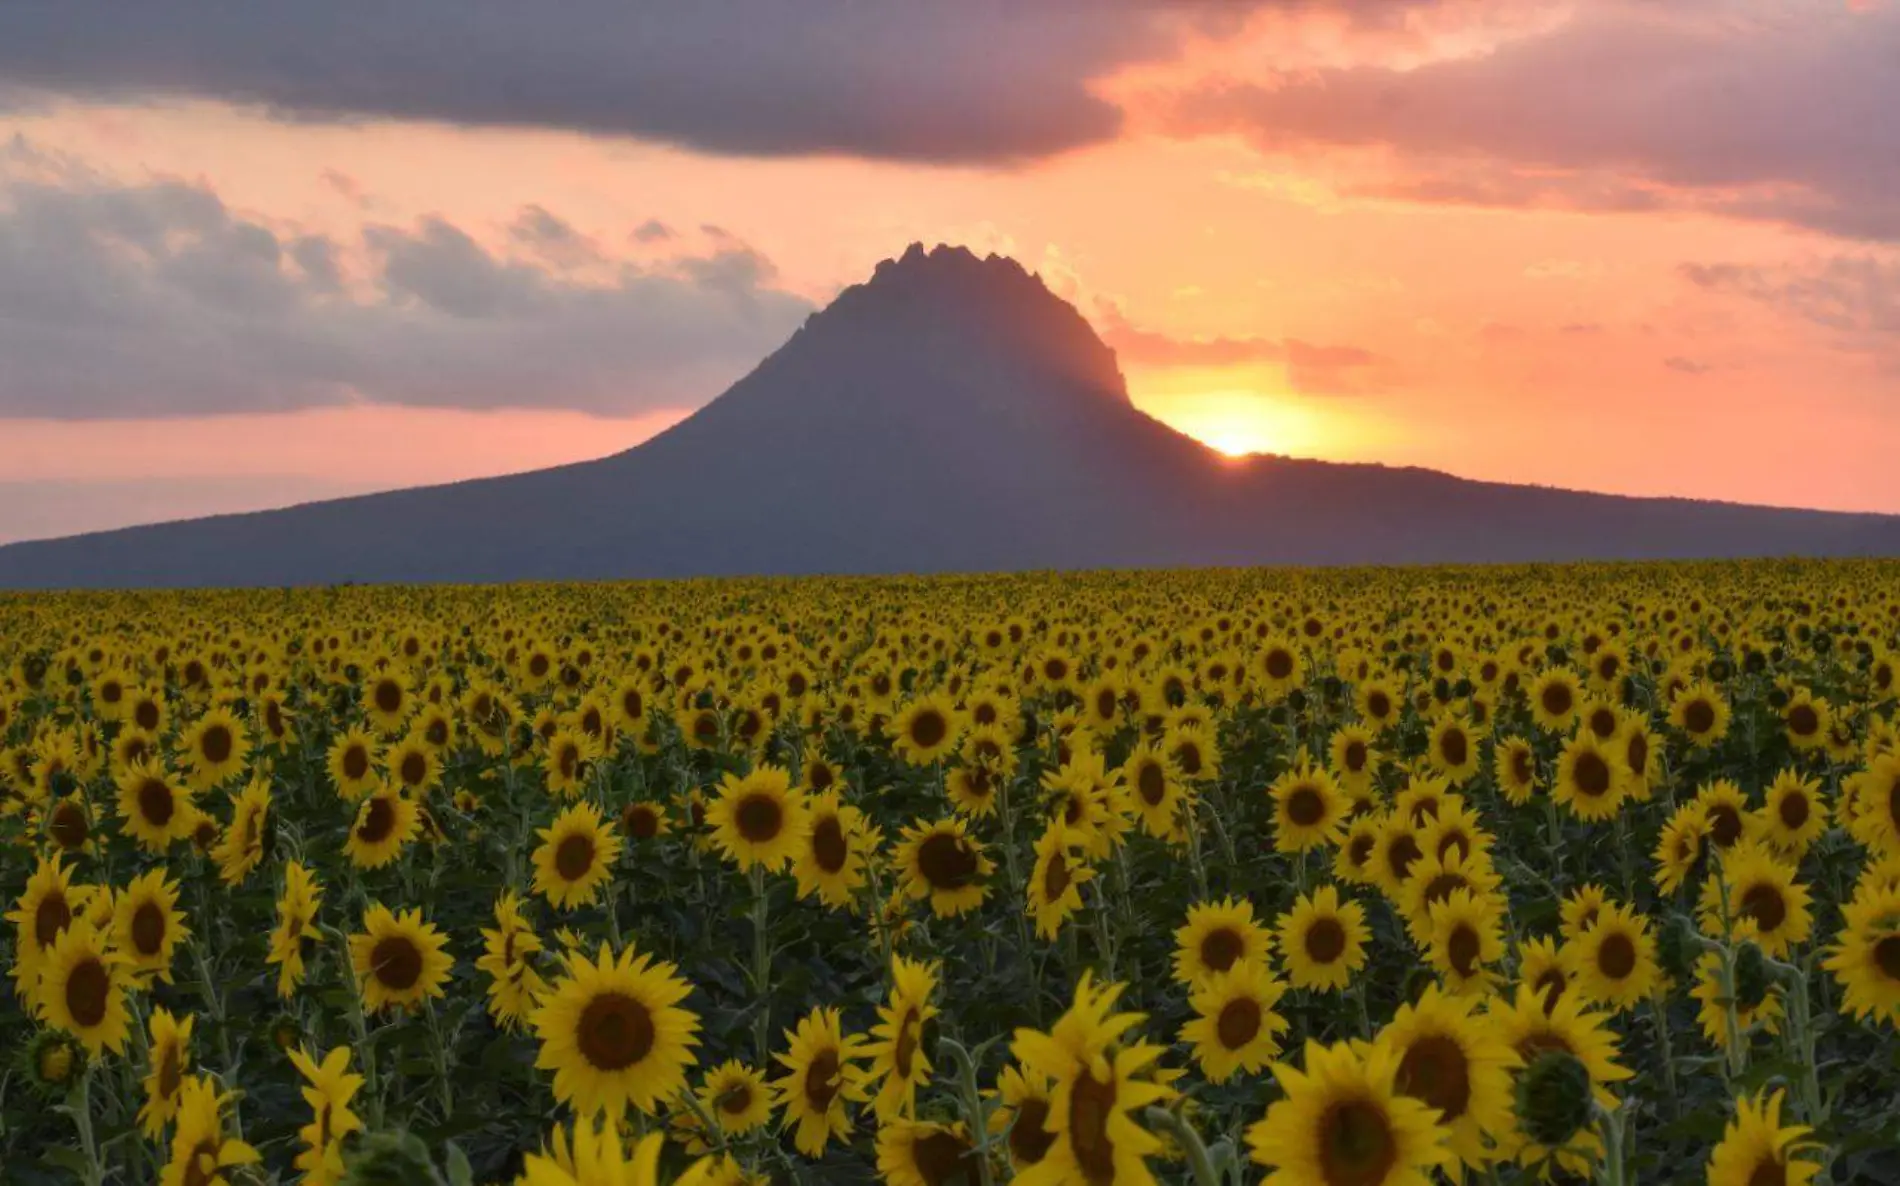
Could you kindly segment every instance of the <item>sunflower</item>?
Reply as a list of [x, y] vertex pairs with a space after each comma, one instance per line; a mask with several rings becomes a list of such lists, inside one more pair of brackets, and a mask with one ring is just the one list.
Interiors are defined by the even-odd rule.
[[552, 985], [533, 1011], [531, 1022], [541, 1044], [535, 1067], [553, 1071], [554, 1096], [584, 1117], [603, 1113], [617, 1122], [630, 1105], [649, 1116], [684, 1087], [686, 1069], [695, 1063], [699, 1018], [679, 1005], [693, 989], [673, 965], [625, 950], [615, 957], [602, 942], [595, 960], [578, 951], [566, 960], [566, 974]]
[[883, 1182], [890, 1186], [945, 1186], [974, 1180], [976, 1148], [963, 1124], [946, 1125], [903, 1119], [881, 1124], [876, 1141], [876, 1163]]
[[163, 732], [168, 719], [166, 699], [163, 689], [155, 686], [148, 685], [133, 690], [128, 695], [125, 719], [129, 726], [148, 736], [156, 736]]
[[1454, 845], [1441, 854], [1429, 840], [1435, 825], [1421, 837], [1427, 850], [1412, 866], [1412, 876], [1405, 882], [1397, 901], [1412, 937], [1421, 945], [1428, 942], [1432, 927], [1431, 908], [1445, 901], [1457, 890], [1467, 890], [1475, 894], [1492, 894], [1499, 891], [1504, 882], [1492, 867], [1488, 854], [1481, 852], [1462, 855]]
[[1035, 860], [1027, 889], [1028, 909], [1035, 919], [1037, 936], [1046, 940], [1054, 940], [1064, 921], [1082, 908], [1080, 886], [1095, 877], [1095, 871], [1080, 854], [1081, 840], [1068, 830], [1059, 819], [1049, 821], [1034, 847]]
[[1360, 680], [1355, 690], [1355, 706], [1364, 722], [1376, 732], [1382, 732], [1396, 722], [1402, 709], [1403, 701], [1391, 684], [1382, 678]]
[[1308, 1183], [1351, 1183], [1355, 1186], [1430, 1186], [1433, 1167], [1452, 1158], [1445, 1131], [1437, 1124], [1433, 1108], [1394, 1088], [1401, 1055], [1394, 1048], [1378, 1044], [1356, 1048], [1346, 1042], [1327, 1047], [1310, 1040], [1305, 1048], [1302, 1070], [1284, 1062], [1273, 1069], [1284, 1096], [1245, 1132], [1253, 1162], [1274, 1168], [1265, 1180], [1266, 1186], [1301, 1186]]
[[436, 786], [440, 780], [442, 767], [438, 753], [419, 732], [411, 731], [384, 754], [389, 783], [413, 797], [420, 797]]
[[[1900, 854], [1900, 753], [1881, 753], [1871, 757], [1865, 769], [1851, 783], [1856, 789], [1851, 801], [1857, 805], [1850, 815], [1847, 800], [1842, 803], [1842, 817], [1851, 819], [1851, 830], [1856, 838], [1869, 847], [1890, 854]], [[1849, 785], [1844, 779], [1843, 788]]]
[[154, 1006], [148, 1024], [148, 1071], [143, 1082], [146, 1097], [137, 1114], [141, 1130], [148, 1139], [156, 1141], [178, 1112], [182, 1086], [190, 1065], [190, 1042], [194, 1019], [188, 1014], [181, 1021], [163, 1007]]
[[1834, 720], [1833, 710], [1828, 701], [1814, 697], [1806, 688], [1797, 690], [1782, 709], [1782, 718], [1786, 735], [1795, 750], [1803, 752], [1820, 748], [1825, 745]]
[[579, 794], [590, 764], [601, 756], [598, 743], [592, 736], [581, 730], [567, 727], [557, 727], [546, 739], [542, 762], [546, 789], [551, 794], [573, 799]]
[[827, 905], [836, 908], [847, 907], [868, 878], [865, 850], [863, 814], [857, 808], [843, 803], [837, 790], [829, 790], [809, 796], [809, 827], [791, 868], [802, 896], [816, 896]]
[[[1782, 988], [1767, 977], [1758, 948], [1746, 943], [1737, 946], [1732, 977], [1725, 970], [1720, 952], [1706, 952], [1697, 960], [1690, 996], [1698, 1002], [1698, 1023], [1708, 1043], [1725, 1052], [1734, 1042], [1746, 1046], [1755, 1030], [1771, 1035], [1779, 1034], [1784, 1010]], [[1729, 1030], [1729, 1006], [1735, 1010], [1735, 1032]]]
[[1175, 931], [1174, 979], [1192, 987], [1211, 975], [1226, 972], [1242, 961], [1265, 962], [1271, 947], [1271, 933], [1255, 921], [1252, 903], [1244, 899], [1230, 897], [1221, 901], [1195, 904], [1189, 908], [1185, 923]]
[[5, 916], [16, 928], [16, 976], [29, 986], [37, 975], [38, 959], [53, 948], [61, 935], [70, 927], [90, 890], [72, 885], [73, 869], [65, 867], [57, 852], [42, 856], [28, 879], [14, 910]]
[[786, 771], [773, 766], [759, 766], [746, 775], [727, 774], [720, 784], [718, 798], [707, 808], [707, 822], [713, 827], [712, 844], [743, 871], [756, 866], [773, 873], [795, 859], [811, 828], [806, 795], [793, 787]]
[[1699, 747], [1711, 747], [1727, 733], [1730, 717], [1729, 705], [1716, 688], [1705, 681], [1697, 681], [1678, 693], [1670, 705], [1668, 717], [1669, 723], [1686, 735], [1691, 743]]
[[1782, 854], [1799, 859], [1826, 829], [1829, 821], [1828, 806], [1818, 782], [1787, 769], [1777, 776], [1767, 791], [1764, 806], [1756, 817], [1760, 822], [1759, 834], [1771, 846]]
[[1418, 829], [1408, 811], [1395, 809], [1385, 815], [1381, 821], [1378, 838], [1368, 862], [1369, 871], [1374, 883], [1390, 898], [1396, 901], [1402, 900], [1405, 885], [1409, 881], [1414, 866], [1423, 853], [1418, 837]]
[[772, 1115], [772, 1095], [763, 1073], [734, 1059], [708, 1071], [702, 1080], [698, 1098], [701, 1107], [724, 1134], [741, 1135], [769, 1123]]
[[1277, 851], [1287, 853], [1304, 852], [1317, 846], [1335, 843], [1343, 827], [1348, 808], [1348, 801], [1325, 770], [1303, 764], [1284, 773], [1268, 790], [1274, 806], [1274, 843]]
[[1384, 822], [1382, 816], [1375, 811], [1351, 819], [1339, 846], [1334, 852], [1331, 866], [1334, 879], [1349, 884], [1373, 884], [1375, 880], [1372, 862], [1378, 846]]
[[1736, 1114], [1710, 1156], [1707, 1171], [1707, 1186], [1758, 1186], [1763, 1183], [1773, 1183], [1777, 1186], [1804, 1186], [1818, 1175], [1821, 1166], [1797, 1155], [1818, 1145], [1805, 1139], [1813, 1130], [1807, 1126], [1780, 1124], [1784, 1091], [1776, 1090], [1772, 1095], [1762, 1092], [1736, 1100]]
[[1190, 781], [1216, 781], [1220, 773], [1220, 761], [1218, 749], [1207, 728], [1185, 724], [1170, 727], [1162, 737], [1162, 747], [1184, 778]]
[[1458, 994], [1483, 994], [1490, 991], [1497, 978], [1492, 970], [1504, 957], [1503, 910], [1494, 895], [1459, 889], [1430, 907], [1431, 932], [1426, 951], [1433, 967], [1437, 969], [1449, 989]]
[[880, 1082], [873, 1104], [879, 1123], [914, 1114], [916, 1090], [928, 1083], [932, 1066], [923, 1048], [923, 1027], [939, 1013], [930, 1000], [937, 986], [939, 966], [907, 960], [901, 955], [892, 958], [888, 1002], [878, 1007], [879, 1022], [871, 1030], [872, 1041], [863, 1049], [871, 1063], [868, 1080]]
[[775, 1057], [787, 1070], [773, 1085], [785, 1125], [795, 1126], [794, 1146], [808, 1157], [819, 1157], [833, 1137], [844, 1142], [851, 1132], [849, 1104], [865, 1102], [864, 1071], [857, 1063], [863, 1057], [861, 1037], [844, 1035], [838, 1009], [815, 1008], [791, 1030], [786, 1032], [787, 1051]]
[[191, 791], [172, 782], [154, 759], [146, 758], [125, 767], [117, 777], [117, 811], [127, 830], [148, 852], [162, 853], [173, 843], [189, 836], [194, 814]]
[[623, 838], [638, 843], [651, 841], [671, 833], [673, 826], [663, 803], [645, 800], [632, 800], [622, 807], [618, 815], [618, 827]]
[[1500, 791], [1508, 802], [1517, 806], [1529, 804], [1539, 789], [1535, 751], [1529, 741], [1519, 736], [1500, 739], [1494, 748], [1493, 763], [1494, 776]]
[[419, 812], [416, 804], [395, 787], [386, 784], [359, 801], [351, 828], [345, 843], [345, 852], [354, 868], [365, 869], [379, 868], [398, 858], [407, 843], [416, 836], [419, 826]]
[[1721, 856], [1720, 875], [1706, 879], [1697, 905], [1704, 933], [1719, 938], [1730, 932], [1758, 943], [1769, 957], [1784, 958], [1792, 946], [1808, 940], [1812, 927], [1809, 891], [1795, 880], [1795, 870], [1779, 861], [1769, 849], [1755, 841], [1742, 841]]
[[1565, 667], [1553, 667], [1537, 678], [1529, 688], [1528, 699], [1533, 718], [1538, 725], [1551, 732], [1559, 733], [1568, 729], [1576, 718], [1581, 696], [1581, 686], [1574, 672]]
[[106, 937], [90, 920], [81, 917], [61, 932], [50, 950], [41, 954], [36, 1002], [45, 1023], [74, 1035], [94, 1058], [104, 1051], [118, 1052], [123, 1046], [129, 1031], [126, 996], [130, 981], [124, 966], [125, 957], [111, 951]]
[[521, 912], [519, 897], [512, 891], [504, 891], [497, 901], [494, 912], [497, 925], [495, 929], [483, 929], [484, 953], [476, 962], [476, 968], [491, 977], [487, 992], [489, 1013], [504, 1030], [518, 1029], [547, 987], [533, 963], [534, 955], [543, 949], [543, 944]]
[[1350, 723], [1337, 728], [1328, 745], [1329, 764], [1333, 776], [1342, 789], [1350, 793], [1367, 791], [1371, 788], [1380, 760], [1380, 754], [1374, 747], [1374, 736], [1370, 730], [1361, 725]]
[[1900, 888], [1876, 887], [1858, 892], [1852, 901], [1842, 907], [1843, 923], [1822, 966], [1833, 974], [1843, 991], [1841, 1009], [1856, 1018], [1877, 1017], [1893, 1025], [1900, 1025]]
[[160, 1174], [160, 1186], [230, 1186], [234, 1179], [223, 1171], [260, 1162], [259, 1153], [243, 1140], [225, 1136], [224, 1109], [235, 1102], [235, 1094], [220, 1094], [214, 1082], [203, 1076], [188, 1076], [181, 1087], [169, 1157]]
[[201, 790], [215, 787], [243, 769], [250, 750], [249, 736], [236, 716], [222, 707], [213, 707], [202, 716], [180, 737], [180, 747], [194, 787]]
[[928, 900], [935, 915], [940, 918], [955, 917], [980, 907], [987, 893], [986, 879], [994, 872], [994, 864], [985, 854], [982, 845], [968, 835], [966, 823], [960, 816], [929, 823], [921, 821], [904, 829], [894, 857], [900, 871], [902, 891], [913, 900]]
[[81, 855], [92, 850], [89, 844], [92, 834], [92, 828], [88, 801], [81, 792], [57, 799], [45, 817], [45, 830], [48, 837], [64, 851]]
[[1047, 1128], [1053, 1083], [1046, 1075], [1007, 1064], [999, 1074], [995, 1091], [998, 1102], [990, 1115], [992, 1136], [1002, 1136], [1012, 1169], [1019, 1174], [1041, 1162], [1055, 1142], [1057, 1136]]
[[[1544, 1053], [1561, 1052], [1578, 1059], [1587, 1073], [1595, 1102], [1607, 1111], [1618, 1105], [1607, 1085], [1632, 1078], [1633, 1072], [1618, 1064], [1618, 1040], [1606, 1014], [1589, 1011], [1575, 994], [1564, 994], [1548, 1009], [1543, 994], [1528, 985], [1519, 985], [1514, 998], [1493, 997], [1486, 1007], [1485, 1021], [1527, 1066]], [[1504, 1155], [1532, 1167], [1555, 1155], [1560, 1166], [1574, 1173], [1585, 1173], [1601, 1144], [1592, 1133], [1561, 1151], [1541, 1147], [1517, 1130], [1499, 1144]]]
[[1557, 803], [1570, 809], [1578, 818], [1588, 821], [1608, 820], [1619, 812], [1630, 787], [1630, 776], [1623, 759], [1587, 729], [1578, 731], [1565, 746], [1558, 760], [1552, 796]]
[[184, 925], [184, 916], [177, 908], [178, 888], [161, 867], [153, 869], [132, 882], [114, 897], [113, 935], [115, 948], [127, 959], [129, 969], [143, 982], [153, 975], [165, 983], [171, 983], [170, 965], [177, 945], [191, 935]]
[[407, 686], [401, 677], [394, 673], [386, 673], [377, 677], [363, 692], [363, 708], [370, 722], [385, 736], [392, 735], [399, 731], [406, 720], [413, 705], [413, 699]]
[[955, 750], [962, 725], [961, 719], [948, 697], [930, 694], [915, 698], [899, 712], [888, 728], [896, 753], [912, 766], [928, 766]]
[[1336, 990], [1349, 985], [1352, 974], [1365, 964], [1365, 945], [1371, 936], [1360, 903], [1341, 900], [1336, 887], [1326, 884], [1309, 895], [1302, 895], [1281, 919], [1274, 940], [1292, 986], [1303, 989]]
[[1544, 1002], [1547, 1012], [1554, 1010], [1559, 999], [1572, 990], [1577, 977], [1571, 964], [1576, 949], [1568, 943], [1560, 949], [1552, 938], [1544, 936], [1522, 941], [1517, 952], [1519, 984], [1536, 992]]
[[1393, 1084], [1396, 1091], [1439, 1111], [1438, 1122], [1448, 1130], [1448, 1144], [1453, 1155], [1464, 1169], [1479, 1171], [1492, 1159], [1495, 1143], [1513, 1127], [1513, 1070], [1520, 1058], [1476, 1010], [1474, 998], [1443, 994], [1436, 985], [1428, 985], [1416, 1004], [1404, 1004], [1377, 1036], [1378, 1044], [1391, 1049], [1399, 1058]]
[[1229, 970], [1207, 977], [1191, 992], [1190, 1005], [1196, 1015], [1182, 1026], [1180, 1041], [1190, 1046], [1196, 1061], [1209, 1083], [1223, 1084], [1237, 1072], [1253, 1073], [1267, 1065], [1281, 1053], [1277, 1037], [1288, 1029], [1288, 1023], [1274, 1008], [1285, 993], [1285, 985], [1275, 979], [1262, 961], [1242, 961]]
[[287, 1056], [305, 1082], [300, 1092], [312, 1111], [312, 1120], [298, 1131], [305, 1147], [295, 1158], [294, 1167], [303, 1171], [305, 1186], [333, 1186], [343, 1178], [342, 1141], [349, 1135], [364, 1131], [363, 1122], [349, 1106], [366, 1077], [348, 1071], [350, 1048], [337, 1046], [320, 1059], [307, 1049], [288, 1049]]
[[219, 866], [220, 879], [228, 886], [240, 885], [263, 860], [265, 833], [271, 800], [268, 771], [259, 771], [233, 800], [231, 823], [208, 854]]
[[1648, 998], [1657, 986], [1659, 976], [1655, 941], [1649, 933], [1647, 919], [1630, 907], [1607, 903], [1573, 941], [1577, 949], [1570, 965], [1577, 970], [1579, 988], [1584, 998], [1594, 1004], [1606, 1004], [1621, 1012]]
[[1691, 801], [1680, 806], [1663, 827], [1654, 854], [1657, 869], [1654, 880], [1662, 894], [1674, 895], [1682, 884], [1700, 871], [1712, 842], [1711, 829], [1706, 808], [1698, 802]]
[[1182, 776], [1176, 764], [1160, 746], [1152, 742], [1144, 742], [1132, 750], [1122, 769], [1125, 782], [1132, 792], [1132, 802], [1146, 832], [1157, 839], [1171, 839], [1183, 834], [1180, 815], [1185, 795]]
[[422, 919], [420, 909], [409, 909], [397, 915], [381, 904], [373, 904], [364, 912], [364, 933], [349, 936], [349, 947], [353, 972], [359, 983], [365, 1009], [373, 1012], [392, 1007], [407, 1009], [420, 1004], [426, 997], [442, 997], [453, 961], [445, 952], [446, 936]]
[[945, 778], [945, 790], [953, 809], [976, 819], [991, 815], [996, 812], [998, 774], [986, 765], [968, 765], [955, 768]]
[[369, 730], [357, 727], [340, 732], [328, 750], [326, 766], [337, 794], [346, 800], [356, 800], [378, 784], [376, 769], [379, 755], [376, 737]]
[[276, 905], [277, 923], [271, 934], [267, 962], [279, 965], [278, 996], [288, 999], [302, 982], [305, 972], [304, 956], [308, 945], [316, 940], [315, 928], [322, 897], [321, 887], [313, 875], [302, 863], [293, 860], [285, 864], [284, 886]]
[[1121, 1038], [1144, 1019], [1139, 1013], [1113, 1014], [1121, 985], [1094, 986], [1091, 973], [1085, 969], [1076, 987], [1074, 1003], [1048, 1032], [1018, 1028], [1012, 1042], [1012, 1055], [1025, 1069], [1053, 1080], [1046, 1126], [1054, 1138], [1042, 1160], [1016, 1175], [1015, 1186], [1056, 1186], [1077, 1181], [1128, 1183], [1132, 1186], [1155, 1186], [1145, 1161], [1160, 1150], [1160, 1141], [1137, 1121], [1142, 1109], [1172, 1097], [1171, 1089], [1144, 1076], [1164, 1051], [1153, 1044], [1121, 1042]]
[[1480, 745], [1471, 723], [1453, 715], [1446, 715], [1437, 721], [1431, 731], [1427, 753], [1430, 764], [1455, 785], [1463, 784], [1475, 775], [1480, 765]]
[[550, 827], [536, 830], [543, 842], [531, 854], [534, 866], [533, 887], [559, 909], [570, 910], [595, 902], [602, 887], [610, 880], [624, 841], [604, 824], [603, 817], [591, 803], [579, 802], [563, 810]]

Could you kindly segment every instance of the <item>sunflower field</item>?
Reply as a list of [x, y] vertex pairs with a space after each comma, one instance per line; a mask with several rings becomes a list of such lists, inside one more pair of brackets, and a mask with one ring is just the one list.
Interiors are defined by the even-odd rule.
[[1533, 568], [1193, 572], [0, 596], [0, 1182], [38, 1183], [847, 1184], [906, 1186], [1416, 1186], [1436, 1182], [1900, 1183], [1900, 564], [1762, 562]]

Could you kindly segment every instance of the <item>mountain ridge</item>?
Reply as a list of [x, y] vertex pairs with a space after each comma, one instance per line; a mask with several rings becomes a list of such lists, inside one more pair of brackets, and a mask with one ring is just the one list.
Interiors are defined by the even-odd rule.
[[1011, 258], [915, 244], [810, 316], [784, 343], [706, 407], [630, 450], [551, 469], [0, 547], [0, 587], [319, 584], [343, 581], [501, 581], [744, 574], [1484, 561], [1900, 554], [1900, 517], [1603, 494], [1463, 479], [1429, 469], [1255, 455], [1231, 460], [1145, 414], [1130, 402], [1116, 357], [1079, 312]]

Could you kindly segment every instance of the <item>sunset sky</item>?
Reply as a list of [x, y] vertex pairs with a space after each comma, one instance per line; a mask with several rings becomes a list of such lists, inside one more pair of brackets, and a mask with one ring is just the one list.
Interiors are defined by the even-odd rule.
[[1613, 491], [1900, 512], [1900, 3], [1871, 0], [1054, 0], [1033, 4], [986, 0], [712, 0], [695, 6], [426, 0], [125, 6], [16, 0], [0, 11], [0, 541], [518, 470], [606, 454], [642, 440], [721, 392], [834, 294], [916, 239], [1012, 254], [1083, 311], [1117, 350], [1137, 405], [1220, 448], [1428, 466], [1476, 477]]

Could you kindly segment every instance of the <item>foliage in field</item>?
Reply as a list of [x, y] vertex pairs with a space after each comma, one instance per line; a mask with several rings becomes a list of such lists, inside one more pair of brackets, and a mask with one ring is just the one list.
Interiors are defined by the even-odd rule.
[[1900, 1179], [1900, 731], [1895, 724], [1900, 565], [1756, 564], [1337, 572], [1252, 571], [0, 597], [0, 1053], [0, 1176], [10, 1182], [813, 1182], [1398, 1186], [1440, 1180], [1767, 1183]]

